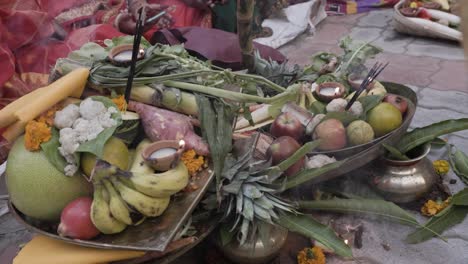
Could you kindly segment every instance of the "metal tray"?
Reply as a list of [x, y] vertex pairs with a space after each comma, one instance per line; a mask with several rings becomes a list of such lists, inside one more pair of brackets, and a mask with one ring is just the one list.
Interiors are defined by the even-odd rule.
[[401, 137], [405, 134], [411, 123], [415, 113], [418, 101], [416, 93], [407, 86], [390, 82], [382, 82], [389, 93], [400, 95], [408, 99], [413, 104], [409, 104], [408, 108], [401, 126], [388, 134], [367, 144], [357, 146], [331, 152], [317, 152], [312, 154], [322, 153], [321, 154], [333, 155], [339, 159], [347, 159], [340, 167], [329, 171], [321, 175], [316, 177], [307, 183], [306, 185], [318, 183], [338, 177], [363, 166], [379, 157], [383, 155], [385, 150], [382, 145], [383, 144], [393, 145], [399, 141]]
[[146, 251], [164, 251], [166, 247], [172, 240], [176, 233], [185, 222], [198, 204], [208, 188], [209, 184], [214, 177], [214, 173], [210, 170], [206, 169], [198, 174], [195, 183], [199, 188], [195, 191], [174, 196], [167, 210], [160, 217], [146, 219], [143, 223], [137, 226], [128, 226], [123, 232], [112, 235], [101, 235], [91, 240], [84, 240], [67, 238], [59, 236], [56, 232], [57, 228], [57, 224], [53, 224], [35, 221], [26, 217], [21, 213], [10, 203], [11, 212], [18, 221], [24, 225], [31, 231], [56, 239], [69, 243], [90, 247], [109, 249], [120, 249]]

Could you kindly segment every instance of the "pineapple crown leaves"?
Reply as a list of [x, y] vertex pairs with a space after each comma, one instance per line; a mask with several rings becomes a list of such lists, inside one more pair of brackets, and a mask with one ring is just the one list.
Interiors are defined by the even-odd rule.
[[275, 195], [284, 190], [285, 181], [278, 182], [278, 178], [281, 173], [280, 169], [273, 169], [277, 166], [270, 167], [270, 161], [259, 161], [255, 162], [252, 157], [253, 149], [251, 149], [236, 160], [233, 156], [228, 156], [222, 175], [221, 186], [218, 187], [222, 194], [223, 200], [222, 206], [224, 213], [224, 218], [229, 219], [233, 221], [229, 232], [233, 232], [237, 230], [237, 238], [241, 244], [245, 243], [249, 233], [257, 232], [258, 225], [258, 221], [274, 224], [279, 218], [281, 212], [299, 213], [296, 209], [295, 205]]

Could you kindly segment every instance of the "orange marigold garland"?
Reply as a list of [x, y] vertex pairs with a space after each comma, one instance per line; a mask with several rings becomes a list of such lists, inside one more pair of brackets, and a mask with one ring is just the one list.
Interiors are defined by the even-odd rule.
[[305, 248], [299, 252], [297, 256], [297, 260], [298, 264], [325, 264], [326, 262], [325, 254], [324, 254], [322, 249], [319, 247], [315, 246], [311, 248]]

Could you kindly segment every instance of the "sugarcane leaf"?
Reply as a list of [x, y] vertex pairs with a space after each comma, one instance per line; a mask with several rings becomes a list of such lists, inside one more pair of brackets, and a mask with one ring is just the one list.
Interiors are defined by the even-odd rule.
[[384, 143], [381, 145], [390, 153], [390, 157], [395, 159], [402, 160], [409, 160], [409, 158], [398, 150], [398, 149], [394, 147]]
[[454, 119], [446, 120], [441, 122], [435, 123], [425, 127], [417, 128], [408, 133], [403, 136], [397, 144], [396, 147], [402, 153], [406, 153], [414, 148], [423, 144], [429, 142], [442, 135], [468, 129], [468, 118], [463, 118], [461, 119]]
[[303, 215], [297, 215], [289, 213], [281, 213], [277, 222], [278, 224], [288, 229], [289, 231], [298, 233], [307, 237], [315, 239], [327, 248], [331, 249], [337, 254], [344, 257], [352, 257], [352, 253], [350, 248], [345, 244], [343, 240], [336, 236], [335, 232], [331, 228], [320, 223], [315, 220], [309, 216]]
[[419, 243], [427, 240], [431, 238], [435, 235], [434, 232], [440, 234], [451, 227], [460, 223], [463, 221], [468, 213], [468, 207], [464, 206], [451, 206], [446, 208], [442, 215], [440, 212], [439, 215], [433, 216], [429, 221], [424, 224], [424, 226], [419, 228], [415, 231], [411, 233], [406, 237], [405, 241], [412, 244]]
[[327, 164], [319, 168], [309, 169], [305, 169], [294, 175], [288, 178], [284, 188], [285, 190], [296, 187], [297, 186], [301, 184], [311, 180], [331, 170], [338, 168], [348, 160], [346, 159], [338, 161], [328, 164]]
[[297, 202], [299, 208], [306, 210], [313, 210], [328, 211], [346, 213], [366, 214], [384, 218], [404, 224], [415, 225], [419, 225], [416, 219], [412, 215], [396, 205], [396, 204], [382, 200], [370, 199], [336, 199], [326, 200], [304, 201]]
[[307, 154], [320, 145], [320, 140], [314, 140], [316, 141], [309, 142], [305, 144], [300, 148], [292, 155], [277, 165], [269, 168], [261, 172], [268, 175], [272, 174], [276, 174], [284, 171], [301, 159]]
[[468, 188], [465, 188], [452, 196], [451, 202], [453, 205], [464, 206], [468, 206]]
[[252, 184], [243, 184], [242, 187], [242, 192], [244, 195], [245, 196], [252, 199], [260, 198], [263, 195], [261, 191], [256, 188], [256, 186]]
[[431, 148], [438, 149], [439, 149], [447, 145], [447, 141], [439, 137], [431, 141]]
[[248, 198], [244, 197], [244, 204], [242, 212], [242, 214], [247, 220], [252, 221], [253, 219], [254, 213], [254, 209], [252, 200]]

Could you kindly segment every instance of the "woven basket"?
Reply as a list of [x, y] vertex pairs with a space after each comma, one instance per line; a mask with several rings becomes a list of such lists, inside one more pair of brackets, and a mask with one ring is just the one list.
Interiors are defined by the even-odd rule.
[[446, 39], [451, 40], [458, 41], [462, 41], [462, 33], [459, 31], [442, 25], [438, 23], [419, 18], [407, 17], [401, 14], [399, 10], [405, 1], [403, 0], [394, 6], [393, 25], [395, 30], [402, 33], [426, 37]]

